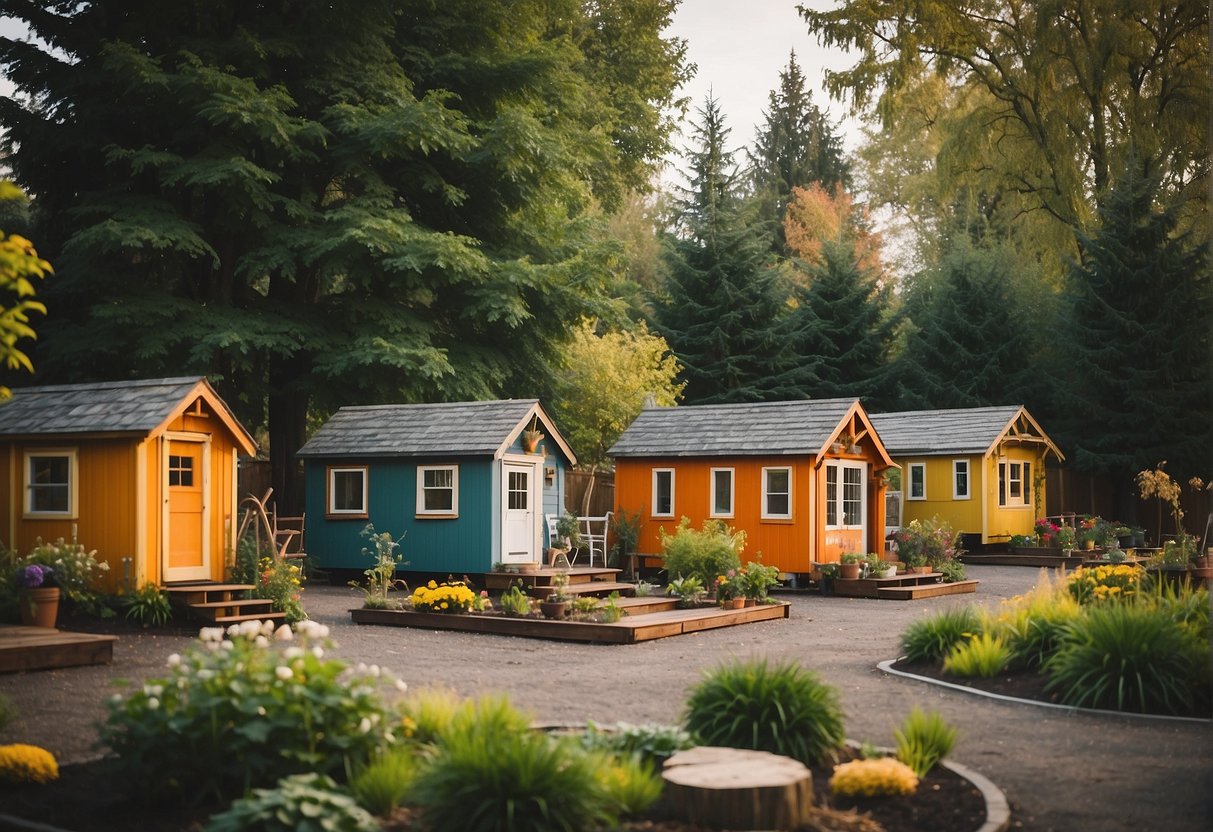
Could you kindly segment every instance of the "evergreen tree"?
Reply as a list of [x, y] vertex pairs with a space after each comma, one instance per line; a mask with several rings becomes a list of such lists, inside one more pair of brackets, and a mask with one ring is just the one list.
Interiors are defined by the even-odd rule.
[[1158, 210], [1159, 177], [1131, 169], [1105, 201], [1099, 232], [1082, 240], [1086, 257], [1068, 273], [1062, 309], [1064, 325], [1059, 329], [1061, 365], [1057, 367], [1059, 436], [1073, 463], [1082, 469], [1111, 475], [1127, 492], [1133, 475], [1166, 459], [1173, 474], [1207, 476], [1213, 440], [1213, 367], [1210, 338], [1213, 325], [1208, 242], [1176, 234], [1176, 210]]
[[792, 363], [782, 331], [786, 293], [780, 289], [776, 270], [765, 265], [770, 238], [755, 221], [742, 197], [740, 176], [726, 143], [729, 132], [717, 103], [711, 96], [699, 111], [700, 121], [693, 129], [694, 147], [687, 153], [688, 183], [677, 203], [675, 232], [669, 237], [666, 255], [669, 267], [666, 298], [656, 307], [658, 328], [682, 366], [687, 404], [775, 400], [798, 395], [785, 376]]
[[791, 319], [792, 345], [797, 356], [798, 380], [808, 398], [861, 397], [869, 407], [880, 408], [886, 404], [884, 393], [894, 331], [890, 292], [872, 270], [861, 267], [857, 261], [854, 246], [842, 241], [828, 241], [823, 244], [820, 264], [810, 267], [809, 288], [796, 290], [797, 308]]
[[778, 254], [787, 255], [781, 222], [793, 188], [818, 183], [828, 192], [833, 192], [836, 185], [850, 188], [850, 166], [844, 155], [841, 138], [825, 114], [814, 103], [793, 51], [786, 69], [780, 72], [779, 87], [769, 93], [769, 104], [764, 113], [765, 123], [757, 133], [753, 150], [748, 152], [754, 197], [759, 207], [759, 217], [774, 226], [773, 248]]
[[950, 246], [937, 270], [918, 275], [910, 284], [903, 312], [908, 321], [904, 347], [892, 369], [895, 405], [898, 410], [937, 409], [1014, 404], [1026, 404], [1036, 411], [1048, 384], [1033, 379], [1030, 369], [1039, 351], [1032, 324], [1013, 288], [1012, 262], [1003, 250], [977, 247], [962, 234]]

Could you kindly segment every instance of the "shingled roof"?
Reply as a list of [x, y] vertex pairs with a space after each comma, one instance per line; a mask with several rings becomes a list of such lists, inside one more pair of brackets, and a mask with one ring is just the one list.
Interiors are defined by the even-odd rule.
[[1021, 405], [941, 410], [909, 411], [870, 415], [870, 419], [890, 454], [894, 456], [923, 456], [961, 454], [984, 454], [997, 442], [1023, 409]]
[[615, 457], [654, 456], [735, 456], [817, 454], [831, 438], [856, 401], [851, 398], [796, 401], [646, 408], [624, 432], [608, 453]]
[[[424, 457], [447, 456], [494, 456], [536, 412], [547, 429], [552, 432], [551, 423], [535, 399], [343, 407], [336, 412], [296, 454], [300, 457]], [[574, 463], [575, 458], [559, 436], [552, 437]]]
[[14, 388], [12, 400], [0, 406], [0, 436], [100, 433], [149, 433], [165, 422], [188, 394], [203, 380], [200, 376], [175, 378]]

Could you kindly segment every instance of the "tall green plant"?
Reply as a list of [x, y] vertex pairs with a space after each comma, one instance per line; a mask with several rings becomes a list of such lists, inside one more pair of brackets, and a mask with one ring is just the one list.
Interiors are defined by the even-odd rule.
[[911, 623], [902, 634], [901, 645], [906, 659], [910, 661], [941, 661], [955, 645], [970, 635], [979, 631], [982, 624], [981, 616], [972, 604], [946, 609], [932, 616]]
[[713, 586], [717, 576], [740, 568], [740, 557], [745, 545], [746, 535], [745, 530], [735, 530], [721, 520], [705, 520], [700, 530], [692, 529], [689, 518], [683, 517], [673, 534], [667, 534], [663, 527], [660, 531], [664, 568], [669, 578], [698, 578], [703, 587]]
[[938, 712], [924, 712], [916, 705], [900, 728], [894, 730], [897, 759], [909, 766], [919, 778], [924, 777], [936, 764], [950, 753], [956, 740], [957, 731], [946, 723]]

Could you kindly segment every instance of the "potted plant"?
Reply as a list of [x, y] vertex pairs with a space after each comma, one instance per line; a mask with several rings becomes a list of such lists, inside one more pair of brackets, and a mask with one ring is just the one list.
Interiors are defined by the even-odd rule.
[[869, 553], [865, 559], [865, 566], [866, 576], [872, 578], [891, 578], [896, 576], [896, 566], [881, 559], [879, 555], [875, 553]]
[[59, 586], [55, 582], [55, 573], [52, 567], [34, 562], [17, 567], [16, 582], [19, 593], [21, 620], [23, 625], [53, 629], [56, 624], [61, 594]]
[[1063, 525], [1058, 528], [1056, 535], [1056, 542], [1058, 547], [1065, 551], [1070, 551], [1075, 547], [1076, 537], [1075, 529], [1068, 525]]
[[553, 576], [551, 585], [552, 589], [546, 599], [540, 602], [540, 609], [545, 618], [549, 619], [558, 620], [565, 617], [569, 596], [565, 590], [568, 583], [568, 575], [564, 572], [560, 572]]
[[821, 565], [820, 571], [819, 590], [823, 596], [832, 596], [834, 593], [834, 582], [837, 577], [838, 568], [837, 564], [829, 563]]
[[859, 578], [864, 561], [864, 556], [857, 553], [847, 552], [842, 554], [840, 561], [839, 574], [839, 578], [845, 580], [855, 580]]
[[702, 580], [697, 575], [688, 577], [679, 577], [671, 581], [667, 588], [667, 594], [678, 598], [678, 607], [687, 608], [697, 607], [702, 601], [706, 593]]
[[537, 451], [539, 442], [544, 438], [544, 434], [538, 430], [537, 416], [533, 416], [530, 425], [521, 434], [521, 443], [524, 453], [532, 454]]
[[744, 587], [743, 591], [747, 607], [767, 600], [770, 588], [778, 584], [779, 578], [779, 570], [774, 566], [765, 565], [759, 562], [749, 562], [739, 571], [744, 578]]
[[574, 515], [565, 511], [556, 521], [555, 539], [553, 543], [557, 542], [561, 545], [557, 546], [566, 553], [580, 548], [582, 544], [579, 519]]
[[743, 607], [745, 602], [745, 576], [740, 570], [731, 569], [722, 575], [718, 575], [715, 582], [717, 601], [722, 608], [731, 609], [737, 609]]

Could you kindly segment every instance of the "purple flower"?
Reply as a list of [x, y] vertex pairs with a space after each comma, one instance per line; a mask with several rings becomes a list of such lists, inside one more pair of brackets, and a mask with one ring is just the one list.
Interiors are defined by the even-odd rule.
[[19, 581], [23, 587], [29, 589], [41, 587], [49, 578], [53, 574], [53, 570], [49, 567], [38, 564], [32, 564], [23, 568], [19, 573]]

